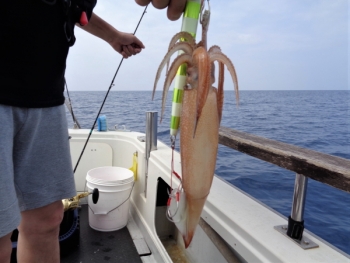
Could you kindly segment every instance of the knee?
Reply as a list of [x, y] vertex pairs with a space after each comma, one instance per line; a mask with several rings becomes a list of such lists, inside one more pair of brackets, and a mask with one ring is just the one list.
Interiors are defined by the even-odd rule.
[[61, 201], [57, 201], [44, 207], [39, 208], [22, 212], [22, 220], [18, 229], [21, 233], [36, 234], [47, 234], [51, 232], [58, 234], [59, 230], [60, 223], [62, 222], [63, 216], [63, 206]]
[[63, 218], [63, 206], [61, 201], [58, 202], [53, 204], [52, 205], [43, 215], [40, 219], [40, 225], [45, 228], [46, 231], [54, 230], [58, 230]]

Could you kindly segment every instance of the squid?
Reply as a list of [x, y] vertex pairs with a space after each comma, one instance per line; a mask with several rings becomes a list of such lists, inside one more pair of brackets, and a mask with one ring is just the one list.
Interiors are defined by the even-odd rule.
[[[185, 248], [189, 246], [193, 237], [213, 181], [218, 148], [218, 134], [222, 115], [224, 96], [223, 88], [224, 80], [224, 66], [226, 66], [231, 76], [234, 86], [237, 104], [239, 100], [238, 83], [235, 68], [230, 59], [221, 51], [220, 47], [214, 45], [207, 50], [207, 34], [209, 23], [210, 11], [206, 10], [201, 15], [200, 22], [202, 26], [202, 40], [197, 44], [191, 34], [184, 32], [177, 33], [170, 41], [169, 50], [160, 64], [156, 74], [152, 97], [153, 98], [162, 71], [166, 66], [167, 72], [162, 95], [162, 106], [160, 120], [162, 122], [168, 91], [180, 65], [187, 63], [187, 70], [186, 85], [184, 89], [180, 123], [180, 149], [182, 176], [182, 189], [179, 202], [185, 207], [176, 207], [170, 215], [183, 237]], [[218, 62], [218, 88], [213, 87], [215, 80], [214, 62]], [[168, 70], [169, 62], [173, 54], [182, 50], [182, 54], [176, 57]], [[181, 38], [187, 40], [181, 42]], [[174, 214], [177, 213], [176, 220]]]

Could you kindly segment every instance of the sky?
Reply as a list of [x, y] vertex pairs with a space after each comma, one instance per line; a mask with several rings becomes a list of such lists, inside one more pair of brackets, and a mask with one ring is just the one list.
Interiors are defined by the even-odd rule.
[[[213, 0], [210, 2], [211, 16], [208, 34], [208, 46], [217, 45], [221, 47], [222, 52], [228, 56], [235, 66], [240, 90], [349, 90], [350, 61], [349, 48], [350, 31], [349, 26], [349, 0]], [[116, 77], [112, 91], [125, 90], [152, 90], [158, 66], [167, 52], [170, 39], [181, 30], [182, 18], [176, 21], [167, 20], [165, 9], [159, 10], [149, 5], [136, 34], [146, 47], [140, 54], [124, 60]], [[67, 62], [66, 77], [69, 91], [107, 91], [122, 57], [107, 43], [76, 27], [75, 32], [77, 40], [74, 46], [70, 49]], [[133, 33], [144, 9], [132, 0], [99, 0], [94, 12], [120, 31]], [[233, 84], [228, 71], [225, 70], [224, 90], [233, 90]], [[202, 27], [198, 26], [196, 42], [200, 40]], [[158, 84], [157, 91], [163, 88], [164, 76]]]

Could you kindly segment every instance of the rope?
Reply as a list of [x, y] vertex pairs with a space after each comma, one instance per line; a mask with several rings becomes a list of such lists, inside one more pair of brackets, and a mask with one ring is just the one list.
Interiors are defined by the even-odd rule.
[[[135, 184], [135, 182], [134, 180], [131, 191], [130, 192], [128, 197], [120, 204], [116, 207], [107, 212], [106, 214], [108, 214], [113, 211], [122, 206], [125, 202], [129, 200]], [[91, 210], [93, 214], [96, 214], [93, 209], [92, 209], [90, 205], [88, 205], [89, 209]], [[97, 214], [99, 214], [98, 212]]]
[[[170, 186], [170, 193], [168, 190], [168, 196], [166, 216], [168, 220], [174, 223], [176, 223], [179, 221], [174, 221], [173, 218], [177, 213], [179, 208], [180, 192], [182, 189], [182, 181], [180, 176], [174, 169], [174, 158], [175, 144], [176, 140], [175, 136], [171, 136], [171, 147], [172, 151], [171, 164]], [[172, 192], [173, 190], [172, 183], [173, 179], [173, 175], [180, 181], [179, 187], [178, 187], [176, 192], [174, 196]], [[175, 198], [176, 202], [176, 211], [172, 214], [171, 215], [170, 209], [171, 199], [174, 198]]]

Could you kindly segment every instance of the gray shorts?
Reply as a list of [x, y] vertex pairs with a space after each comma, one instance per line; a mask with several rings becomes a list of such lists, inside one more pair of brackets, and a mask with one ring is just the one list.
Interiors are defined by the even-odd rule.
[[0, 121], [1, 125], [0, 138], [0, 238], [17, 228], [20, 222], [21, 216], [20, 212], [37, 208], [50, 204], [58, 200], [74, 196], [76, 193], [70, 155], [66, 116], [64, 105], [56, 107], [44, 108], [22, 108], [3, 105], [0, 104]]

